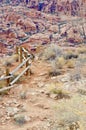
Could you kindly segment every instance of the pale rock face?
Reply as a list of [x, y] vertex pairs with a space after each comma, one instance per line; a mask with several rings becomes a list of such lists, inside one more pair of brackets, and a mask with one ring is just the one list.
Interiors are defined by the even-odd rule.
[[[30, 43], [32, 44], [36, 43], [40, 44], [45, 43], [50, 43], [50, 37], [51, 33], [53, 37], [53, 42], [56, 43], [58, 42], [60, 36], [58, 36], [59, 29], [58, 28], [58, 21], [63, 20], [63, 21], [67, 18], [64, 18], [68, 16], [64, 15], [65, 16], [61, 15], [59, 19], [59, 16], [57, 16], [57, 12], [54, 14], [49, 13], [51, 5], [53, 1], [54, 0], [46, 0], [42, 1], [45, 5], [42, 11], [38, 11], [38, 4], [39, 0], [34, 0], [30, 0], [26, 8], [26, 5], [22, 6], [22, 5], [17, 6], [13, 6], [9, 5], [5, 7], [6, 6], [4, 6], [0, 8], [0, 40], [2, 41], [0, 41], [3, 45], [3, 47], [5, 42], [8, 46], [14, 47], [14, 45], [20, 45], [23, 43], [27, 43], [27, 45], [28, 47]], [[76, 36], [74, 35], [72, 29], [68, 30], [68, 38], [76, 38], [76, 42], [82, 42], [82, 39], [79, 34]], [[66, 27], [61, 29], [61, 34], [65, 32], [66, 28]], [[63, 0], [58, 0], [58, 4], [63, 4], [61, 3], [65, 1]], [[31, 8], [31, 7], [33, 4], [34, 3], [34, 8]], [[83, 23], [83, 25], [85, 29], [85, 25]], [[86, 35], [86, 28], [85, 30], [84, 29]], [[78, 30], [83, 31], [82, 29], [80, 30], [80, 29]], [[2, 49], [0, 50], [1, 52], [2, 50]], [[71, 16], [69, 19], [70, 20]], [[68, 27], [69, 29], [69, 24]], [[33, 2], [35, 1], [35, 3]], [[55, 2], [57, 2], [56, 0]]]
[[17, 38], [17, 34], [14, 32], [10, 32], [8, 36], [8, 38]]
[[56, 25], [51, 25], [49, 29], [50, 33], [51, 32], [57, 33], [58, 31], [58, 26]]
[[23, 38], [27, 36], [27, 34], [24, 34], [26, 33], [22, 30], [24, 29], [19, 29], [18, 31], [17, 29], [18, 36], [19, 38]]
[[50, 24], [57, 23], [59, 19], [57, 16], [49, 14], [44, 13], [43, 12], [42, 17], [48, 21], [49, 21]]
[[40, 18], [41, 14], [41, 12], [39, 11], [34, 10], [36, 9], [31, 9], [31, 12], [30, 10], [26, 11], [24, 11], [24, 12], [27, 17], [28, 19], [28, 17], [36, 19], [36, 18]]
[[13, 13], [7, 14], [6, 19], [6, 21], [10, 22], [8, 21], [12, 22], [11, 21], [15, 23], [17, 23], [18, 19], [20, 19], [20, 15], [17, 15], [14, 11]]
[[35, 31], [36, 29], [36, 27], [32, 20], [29, 18], [25, 19], [19, 19], [16, 25], [17, 26], [21, 26], [19, 27], [24, 28], [22, 29], [26, 32]]
[[45, 42], [49, 43], [50, 39], [49, 41], [49, 34], [45, 33], [47, 34], [43, 34], [39, 33], [38, 34], [32, 35], [29, 40], [30, 43], [41, 43]]
[[8, 116], [12, 116], [18, 113], [19, 109], [17, 108], [11, 107], [7, 107], [6, 111]]

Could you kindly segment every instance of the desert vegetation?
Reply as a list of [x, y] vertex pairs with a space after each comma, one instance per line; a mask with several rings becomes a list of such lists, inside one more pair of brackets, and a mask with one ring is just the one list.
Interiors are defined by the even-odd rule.
[[73, 0], [69, 1], [42, 0], [44, 1], [36, 0], [30, 0], [22, 1], [18, 0], [14, 1], [10, 0], [4, 0], [0, 2], [0, 130], [49, 130], [86, 130], [86, 17], [86, 10], [85, 8], [86, 2], [82, 0], [80, 1]]

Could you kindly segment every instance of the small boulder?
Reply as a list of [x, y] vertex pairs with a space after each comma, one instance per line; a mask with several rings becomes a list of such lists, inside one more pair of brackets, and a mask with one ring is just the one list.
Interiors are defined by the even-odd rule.
[[21, 125], [25, 124], [26, 122], [31, 120], [30, 117], [29, 117], [25, 115], [19, 114], [14, 116], [14, 120], [16, 124]]

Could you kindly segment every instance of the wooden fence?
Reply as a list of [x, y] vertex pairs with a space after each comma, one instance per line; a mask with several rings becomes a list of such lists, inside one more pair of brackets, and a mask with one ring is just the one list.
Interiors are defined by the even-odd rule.
[[[10, 89], [14, 87], [13, 84], [14, 84], [18, 81], [20, 77], [26, 73], [26, 75], [30, 75], [31, 73], [30, 69], [32, 60], [34, 59], [34, 56], [31, 54], [29, 54], [27, 49], [23, 47], [16, 47], [16, 54], [18, 54], [18, 62], [20, 62], [18, 66], [13, 70], [11, 72], [9, 71], [9, 67], [6, 67], [6, 75], [4, 77], [0, 78], [0, 81], [5, 80], [6, 82], [6, 86], [8, 87], [4, 87], [0, 89], [0, 92]], [[25, 64], [25, 69], [15, 77], [15, 73], [24, 66]]]

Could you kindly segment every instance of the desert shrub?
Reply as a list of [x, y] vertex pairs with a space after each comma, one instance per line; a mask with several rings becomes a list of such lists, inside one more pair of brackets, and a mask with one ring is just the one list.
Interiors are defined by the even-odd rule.
[[[6, 80], [1, 80], [0, 83], [0, 89], [1, 89], [6, 86]], [[8, 90], [7, 90], [0, 92], [0, 95], [7, 95], [8, 94]], [[3, 70], [1, 71], [3, 72]], [[4, 73], [2, 73], [2, 74], [3, 74]]]
[[12, 54], [13, 62], [14, 62], [18, 61], [19, 55], [18, 54], [14, 54], [13, 56]]
[[70, 77], [70, 81], [79, 81], [81, 79], [81, 75], [80, 72], [76, 72], [78, 73], [74, 73], [72, 74], [71, 72]]
[[66, 66], [69, 68], [74, 68], [75, 65], [75, 61], [73, 60], [67, 60], [66, 62]]
[[4, 80], [1, 80], [0, 83], [0, 88], [4, 87], [6, 85]]
[[60, 89], [54, 88], [50, 91], [55, 94], [59, 94], [62, 95], [63, 91], [62, 93], [62, 89]]
[[27, 116], [21, 115], [15, 115], [14, 118], [15, 123], [19, 125], [22, 125], [26, 123], [27, 122], [26, 117]]
[[78, 89], [78, 91], [76, 91], [82, 95], [85, 95], [86, 97], [86, 90], [82, 89]]
[[57, 71], [49, 71], [49, 76], [52, 76], [50, 77], [55, 76], [61, 75], [61, 71], [59, 70], [55, 70]]
[[69, 130], [75, 130], [80, 129], [80, 126], [78, 122], [79, 121], [75, 122], [72, 123], [68, 126]]
[[52, 62], [51, 67], [52, 65], [52, 69], [49, 73], [49, 76], [56, 76], [61, 74], [62, 73], [61, 70], [65, 64], [65, 61], [64, 56], [63, 58], [62, 56], [57, 58]]
[[0, 76], [2, 76], [4, 72], [1, 67], [0, 69]]
[[[86, 55], [82, 54], [84, 55], [80, 54], [78, 60], [79, 64], [83, 64], [86, 63]], [[79, 66], [80, 68], [80, 65]]]
[[86, 53], [86, 48], [84, 47], [80, 47], [82, 48], [78, 48], [77, 51], [80, 55], [81, 54]]
[[14, 54], [14, 55], [8, 57], [4, 59], [3, 60], [3, 64], [5, 67], [10, 66], [12, 66], [13, 63], [17, 61], [18, 61], [18, 54]]
[[5, 96], [3, 95], [8, 95], [10, 93], [6, 90], [1, 92], [0, 91], [0, 95]]
[[86, 123], [85, 112], [85, 103], [83, 103], [83, 101], [85, 97], [81, 96], [78, 94], [76, 95], [75, 93], [70, 100], [66, 100], [64, 99], [60, 101], [56, 104], [54, 106], [55, 112], [56, 110], [55, 117], [56, 122], [57, 120], [58, 127], [57, 125], [58, 129], [56, 130], [72, 130], [70, 129], [75, 130], [79, 130], [77, 129], [81, 130], [85, 130], [86, 126], [85, 123], [86, 125], [85, 121]]
[[4, 60], [3, 64], [5, 67], [13, 65], [11, 64], [13, 63], [9, 60]]
[[[6, 90], [1, 92], [0, 91], [0, 95], [8, 95], [8, 90]], [[0, 89], [2, 89], [5, 85], [5, 83], [0, 81]]]
[[78, 122], [74, 122], [69, 125], [65, 125], [62, 123], [58, 125], [59, 124], [56, 124], [53, 126], [52, 127], [50, 130], [80, 130], [80, 126]]
[[65, 60], [64, 57], [60, 57], [56, 59], [55, 64], [56, 69], [62, 69], [65, 64]]
[[66, 52], [64, 56], [66, 60], [74, 58], [78, 58], [78, 54], [76, 52], [72, 51], [67, 51], [69, 52]]
[[50, 44], [50, 46], [49, 44], [45, 50], [44, 50], [43, 54], [43, 58], [46, 60], [53, 60], [58, 57], [62, 56], [62, 49], [55, 44]]
[[60, 82], [54, 82], [49, 84], [48, 83], [47, 88], [50, 92], [54, 89], [58, 87], [60, 88], [63, 84]]
[[56, 94], [56, 99], [68, 98], [71, 97], [67, 94], [69, 93], [60, 88], [53, 88], [53, 90], [52, 88], [50, 92], [54, 94]]
[[[79, 123], [78, 125], [79, 117], [71, 111], [67, 110], [65, 111], [65, 108], [64, 110], [64, 112], [60, 112], [57, 114], [60, 116], [57, 122], [60, 129], [61, 128], [63, 130], [78, 130], [76, 129], [80, 128]], [[63, 106], [62, 107], [64, 108]], [[60, 114], [61, 115], [59, 115], [59, 114]]]
[[28, 92], [24, 91], [20, 93], [20, 98], [22, 99], [26, 99], [27, 95], [27, 93]]

